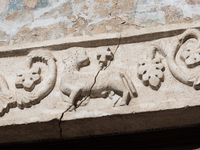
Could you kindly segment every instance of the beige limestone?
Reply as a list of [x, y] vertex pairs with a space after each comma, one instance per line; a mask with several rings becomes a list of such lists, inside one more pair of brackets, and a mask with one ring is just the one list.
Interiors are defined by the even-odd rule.
[[148, 28], [139, 30], [127, 31], [120, 34], [106, 34], [91, 36], [77, 37], [43, 42], [9, 46], [0, 48], [0, 64], [1, 68], [0, 85], [0, 143], [13, 142], [20, 142], [53, 139], [64, 139], [95, 135], [123, 133], [162, 128], [166, 128], [199, 124], [200, 110], [199, 92], [200, 84], [198, 72], [200, 60], [199, 49], [200, 23], [196, 22], [191, 24], [184, 24], [165, 26], [158, 28]]

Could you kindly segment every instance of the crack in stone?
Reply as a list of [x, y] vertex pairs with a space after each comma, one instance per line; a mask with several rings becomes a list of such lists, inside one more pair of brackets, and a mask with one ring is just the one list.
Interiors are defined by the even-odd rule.
[[[88, 96], [86, 96], [76, 108], [79, 108], [77, 107], [81, 106], [82, 103], [86, 100], [87, 100], [88, 97], [90, 97], [92, 89], [94, 86], [97, 80], [97, 78], [101, 70], [102, 69], [98, 70], [97, 74], [95, 76], [94, 81], [90, 89]], [[60, 135], [62, 141], [63, 139], [62, 133], [62, 129], [61, 125], [62, 119], [65, 113], [69, 111], [72, 106], [72, 104], [69, 108], [62, 113], [60, 119], [59, 118], [59, 123]]]
[[[80, 102], [78, 106], [76, 106], [75, 110], [80, 106], [81, 106], [82, 103], [88, 99], [88, 97], [90, 97], [92, 90], [92, 89], [94, 86], [97, 80], [97, 78], [99, 74], [102, 70], [103, 69], [99, 69], [96, 75], [95, 76], [94, 81], [91, 87], [90, 86], [90, 90], [88, 96], [87, 96]], [[60, 134], [61, 140], [63, 140], [62, 129], [61, 125], [62, 121], [62, 119], [65, 113], [69, 111], [71, 109], [72, 105], [62, 113], [60, 119], [59, 120], [59, 124]], [[121, 39], [121, 33], [120, 35], [119, 42], [113, 54], [115, 56], [116, 53], [120, 45]], [[110, 65], [112, 60], [111, 60], [107, 66], [104, 70], [106, 70]]]
[[94, 86], [97, 80], [97, 78], [101, 70], [101, 68], [97, 73], [94, 79], [94, 81], [90, 89], [88, 96], [85, 96], [87, 97], [83, 100], [81, 102], [76, 108], [79, 108], [77, 107], [81, 106], [82, 103], [86, 100], [87, 100], [88, 97], [90, 97], [92, 90], [92, 89]]
[[59, 124], [60, 134], [61, 140], [63, 140], [62, 131], [61, 125], [62, 119], [64, 115], [72, 106], [69, 107], [69, 108], [62, 113], [60, 119], [59, 120]]

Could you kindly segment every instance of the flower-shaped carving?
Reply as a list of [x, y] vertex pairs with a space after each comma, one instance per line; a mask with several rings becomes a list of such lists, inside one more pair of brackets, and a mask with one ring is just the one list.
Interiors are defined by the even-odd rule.
[[144, 60], [140, 62], [139, 61], [138, 68], [138, 75], [141, 80], [142, 80], [143, 84], [147, 86], [150, 85], [151, 88], [155, 90], [158, 90], [161, 84], [164, 80], [164, 73], [163, 75], [164, 67], [162, 63], [161, 64], [161, 59], [159, 58], [155, 58], [149, 62]]
[[24, 88], [25, 90], [30, 92], [31, 91], [34, 89], [35, 85], [39, 83], [41, 79], [39, 72], [40, 74], [40, 68], [38, 67], [33, 67], [29, 70], [22, 70], [17, 73], [17, 78], [15, 84], [17, 88]]
[[200, 64], [200, 49], [198, 45], [193, 43], [188, 43], [183, 51], [182, 50], [181, 57], [182, 59], [185, 63], [188, 68], [192, 68], [195, 67]]

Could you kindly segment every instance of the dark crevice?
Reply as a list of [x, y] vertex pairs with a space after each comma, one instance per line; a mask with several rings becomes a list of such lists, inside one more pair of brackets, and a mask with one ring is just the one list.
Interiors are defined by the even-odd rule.
[[69, 108], [62, 113], [60, 119], [59, 118], [59, 123], [60, 135], [62, 141], [63, 139], [62, 133], [61, 122], [64, 115], [72, 106], [69, 107]]

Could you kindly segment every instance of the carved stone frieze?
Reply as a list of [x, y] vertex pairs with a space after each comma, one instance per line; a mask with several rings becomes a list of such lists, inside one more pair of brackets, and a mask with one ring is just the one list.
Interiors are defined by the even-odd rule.
[[[15, 137], [11, 140], [6, 139], [7, 135], [20, 135], [26, 141], [48, 139], [50, 133], [58, 139], [62, 138], [64, 139], [92, 135], [129, 132], [152, 129], [199, 124], [199, 109], [200, 103], [199, 99], [200, 79], [199, 71], [200, 69], [200, 37], [199, 24], [174, 26], [151, 28], [124, 32], [120, 34], [115, 34], [97, 35], [82, 37], [74, 37], [52, 41], [4, 47], [0, 47], [0, 65], [1, 69], [0, 78], [0, 139], [0, 143], [11, 142], [21, 142]], [[24, 128], [30, 133], [26, 138]], [[9, 133], [3, 128], [9, 126]], [[40, 129], [40, 123], [45, 125]], [[20, 128], [23, 123], [26, 127]], [[19, 125], [16, 130], [15, 125]]]
[[21, 70], [21, 71], [17, 73], [17, 81], [15, 83], [16, 87], [19, 88], [23, 88], [27, 91], [32, 91], [34, 89], [35, 85], [39, 83], [41, 80], [41, 78], [39, 74], [40, 72], [40, 68], [38, 67], [34, 67], [36, 68], [31, 68], [30, 70], [30, 68], [26, 70]]

